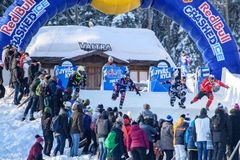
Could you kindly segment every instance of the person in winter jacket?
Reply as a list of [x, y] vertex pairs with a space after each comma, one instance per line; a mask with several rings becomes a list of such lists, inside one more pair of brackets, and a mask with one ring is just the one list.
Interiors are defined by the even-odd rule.
[[174, 123], [173, 128], [173, 135], [174, 133], [173, 140], [173, 144], [175, 147], [176, 141], [176, 130], [179, 125], [183, 123], [186, 116], [185, 114], [182, 114], [178, 120], [178, 121]]
[[44, 149], [43, 153], [48, 156], [50, 156], [52, 147], [53, 145], [53, 132], [50, 127], [52, 120], [51, 110], [48, 106], [48, 108], [45, 108], [42, 116], [41, 121], [43, 133], [44, 141], [45, 139]]
[[186, 134], [185, 138], [186, 136], [186, 142], [188, 153], [188, 160], [197, 160], [198, 158], [197, 147], [195, 146], [195, 142], [196, 142], [193, 137], [193, 132], [195, 131], [193, 131], [195, 124], [196, 117], [197, 119], [198, 117], [197, 115], [193, 121], [192, 120], [188, 128], [187, 129]]
[[70, 121], [70, 132], [72, 140], [72, 144], [70, 152], [70, 155], [71, 157], [78, 156], [78, 149], [79, 145], [80, 137], [83, 137], [84, 130], [83, 125], [83, 104], [81, 103], [75, 103], [73, 106], [73, 110], [72, 115]]
[[35, 136], [36, 140], [35, 144], [32, 146], [28, 156], [27, 160], [43, 160], [42, 151], [43, 149], [42, 144], [44, 140], [43, 139], [43, 138], [38, 135]]
[[175, 103], [177, 97], [180, 101], [179, 104], [178, 102], [180, 108], [186, 108], [184, 104], [186, 100], [186, 96], [188, 88], [187, 89], [186, 81], [186, 77], [183, 76], [181, 80], [169, 80], [165, 82], [161, 82], [160, 84], [162, 85], [171, 83], [170, 84], [172, 85], [169, 88], [168, 95], [169, 93], [170, 99], [170, 104], [173, 108], [174, 107], [174, 103]]
[[204, 96], [207, 96], [208, 97], [208, 101], [206, 105], [206, 109], [209, 110], [209, 108], [214, 98], [212, 91], [213, 93], [213, 87], [217, 86], [218, 85], [227, 89], [230, 87], [219, 80], [216, 80], [214, 76], [215, 75], [209, 75], [209, 77], [204, 79], [201, 84], [200, 87], [200, 91], [194, 98], [191, 102], [191, 104], [196, 102]]
[[116, 133], [115, 142], [118, 145], [113, 149], [112, 154], [112, 160], [123, 160], [124, 158], [125, 149], [123, 139], [123, 132], [121, 131], [122, 125], [123, 125], [121, 121], [116, 121], [111, 131], [115, 133]]
[[19, 62], [16, 62], [16, 65], [14, 69], [13, 67], [12, 75], [13, 73], [12, 80], [12, 84], [13, 82], [15, 92], [14, 93], [14, 104], [16, 105], [20, 104], [20, 102], [23, 96], [23, 72], [19, 65], [20, 65]]
[[91, 109], [90, 107], [85, 109], [84, 110], [84, 117], [83, 122], [84, 134], [84, 138], [82, 139], [86, 138], [87, 140], [86, 144], [85, 144], [83, 149], [82, 154], [88, 154], [89, 150], [89, 147], [91, 143], [91, 126], [92, 116]]
[[154, 113], [153, 115], [152, 111], [150, 111], [151, 108], [149, 104], [144, 104], [143, 107], [144, 110], [141, 112], [138, 118], [138, 123], [143, 123], [148, 124], [152, 126], [153, 126], [154, 117]]
[[185, 160], [187, 158], [187, 154], [185, 148], [186, 140], [185, 142], [186, 131], [189, 125], [190, 119], [190, 118], [187, 114], [185, 118], [185, 119], [181, 124], [177, 126], [176, 131], [176, 135], [175, 133], [176, 138], [174, 139], [176, 139], [175, 148], [176, 156], [176, 160]]
[[59, 120], [60, 126], [59, 130], [55, 131], [54, 132], [55, 137], [57, 141], [57, 145], [54, 150], [54, 156], [56, 156], [59, 150], [61, 156], [62, 154], [63, 156], [65, 145], [66, 140], [69, 136], [69, 132], [68, 117], [67, 112], [65, 108], [61, 108], [60, 112], [58, 116], [59, 116]]
[[206, 108], [202, 108], [200, 112], [200, 113], [199, 117], [195, 120], [195, 125], [193, 131], [194, 131], [193, 135], [194, 141], [198, 142], [197, 143], [198, 153], [198, 160], [207, 160], [207, 144], [208, 136], [211, 135], [210, 126], [210, 119], [207, 115], [207, 111]]
[[60, 110], [60, 108], [64, 107], [63, 106], [63, 102], [64, 100], [63, 96], [64, 90], [62, 85], [62, 81], [59, 79], [58, 78], [55, 92], [53, 96], [53, 112], [54, 116], [57, 116], [59, 114]]
[[148, 137], [145, 131], [139, 127], [139, 125], [135, 122], [133, 122], [131, 128], [131, 129], [128, 135], [127, 144], [127, 151], [131, 153], [128, 154], [132, 155], [133, 159], [134, 160], [147, 160], [146, 155], [149, 154], [149, 142]]
[[168, 115], [165, 120], [162, 124], [161, 130], [160, 145], [161, 150], [165, 153], [166, 157], [166, 160], [171, 160], [173, 157], [174, 146], [173, 145], [173, 120], [172, 116]]
[[24, 84], [24, 94], [28, 96], [30, 91], [29, 89], [28, 76], [28, 70], [31, 63], [31, 59], [28, 54], [29, 53], [25, 53], [26, 57], [23, 61], [23, 65], [24, 77], [23, 86]]
[[140, 128], [144, 130], [146, 133], [148, 138], [149, 144], [149, 152], [146, 156], [147, 159], [151, 160], [156, 159], [154, 153], [153, 143], [155, 142], [155, 136], [157, 135], [157, 131], [154, 127], [149, 125], [150, 124], [146, 124], [142, 123], [140, 126]]
[[227, 114], [225, 114], [223, 105], [220, 103], [215, 111], [215, 115], [212, 117], [211, 124], [211, 129], [213, 144], [214, 148], [214, 152], [213, 159], [216, 160], [222, 160], [222, 157], [224, 157], [226, 150], [226, 145], [229, 144], [230, 144], [231, 136], [231, 128], [229, 118]]
[[34, 115], [33, 117], [33, 113], [36, 111], [37, 103], [38, 105], [39, 96], [36, 92], [37, 86], [40, 84], [44, 77], [44, 74], [38, 73], [39, 74], [37, 78], [35, 79], [34, 80], [30, 87], [31, 91], [30, 92], [30, 98], [27, 106], [24, 112], [24, 117], [23, 115], [22, 121], [24, 121], [27, 115], [29, 110], [31, 109], [30, 114], [30, 120], [35, 120]]
[[2, 72], [4, 68], [4, 64], [0, 59], [0, 84], [3, 84], [4, 81], [3, 80]]
[[[54, 97], [57, 89], [57, 77], [55, 76], [50, 76], [52, 77], [48, 80], [44, 95], [45, 106], [46, 106], [50, 107], [53, 111], [53, 113], [55, 113], [54, 108], [54, 99], [55, 101]], [[61, 108], [65, 106], [63, 106], [63, 102], [62, 100], [60, 105], [59, 103], [59, 107]], [[59, 114], [59, 111], [58, 112]]]
[[141, 95], [139, 92], [139, 91], [136, 87], [135, 83], [130, 79], [130, 75], [128, 73], [126, 74], [125, 74], [123, 78], [121, 78], [115, 82], [114, 87], [113, 93], [112, 96], [112, 100], [116, 100], [118, 97], [120, 92], [120, 94], [121, 94], [119, 107], [121, 110], [125, 99], [125, 97], [127, 88], [129, 87], [136, 91], [136, 94]]
[[[77, 71], [72, 74], [70, 76], [68, 80], [67, 87], [70, 91], [70, 93], [68, 94], [72, 95], [72, 98], [78, 97], [77, 94], [79, 93], [80, 87], [81, 75], [80, 71]], [[74, 92], [73, 90], [74, 88]]]
[[98, 138], [99, 148], [99, 160], [105, 160], [107, 155], [107, 150], [104, 145], [104, 141], [108, 135], [109, 131], [110, 133], [111, 128], [111, 124], [108, 118], [108, 114], [107, 111], [104, 111], [96, 122], [96, 125], [95, 132]]
[[28, 70], [28, 84], [31, 85], [33, 81], [36, 77], [36, 76], [38, 73], [39, 72], [40, 72], [41, 67], [41, 63], [36, 61], [37, 60], [32, 60], [32, 62], [29, 67]]
[[47, 74], [44, 77], [43, 81], [41, 81], [41, 82], [36, 89], [36, 91], [39, 96], [38, 112], [39, 111], [45, 110], [44, 109], [45, 107], [49, 107], [53, 110], [51, 105], [50, 107], [49, 101], [47, 97], [48, 94], [47, 90], [47, 86], [51, 77], [51, 75]]
[[[240, 124], [239, 126], [240, 122], [240, 108], [238, 103], [235, 103], [234, 106], [234, 108], [230, 110], [230, 114], [232, 115], [229, 116], [231, 127], [231, 131], [232, 135], [230, 148], [232, 152], [233, 150], [237, 145], [237, 144], [240, 139]], [[233, 160], [239, 160], [239, 155], [237, 154], [235, 154], [233, 158]]]
[[180, 60], [181, 72], [182, 77], [183, 76], [187, 76], [188, 71], [188, 67], [190, 64], [190, 59], [187, 55], [185, 51], [182, 51], [181, 56], [179, 62]]

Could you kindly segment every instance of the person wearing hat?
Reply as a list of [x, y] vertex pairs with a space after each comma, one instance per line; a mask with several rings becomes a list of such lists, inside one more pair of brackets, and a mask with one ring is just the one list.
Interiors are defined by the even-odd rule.
[[[231, 128], [232, 137], [230, 147], [231, 153], [237, 145], [237, 144], [240, 139], [240, 124], [239, 126], [240, 122], [240, 108], [238, 103], [236, 103], [232, 106], [234, 107], [230, 110], [230, 116], [229, 116]], [[233, 160], [239, 160], [239, 158], [238, 154], [235, 154], [233, 158]]]
[[190, 114], [186, 114], [185, 118], [183, 122], [177, 126], [175, 135], [176, 136], [175, 139], [175, 146], [176, 160], [183, 160], [187, 158], [187, 154], [185, 148], [186, 141], [185, 137], [186, 135], [186, 131], [189, 125], [191, 119], [189, 115]]
[[166, 118], [162, 124], [162, 126], [160, 132], [160, 144], [159, 148], [164, 152], [166, 157], [165, 156], [166, 160], [171, 160], [173, 157], [174, 146], [173, 145], [173, 119], [171, 115], [167, 115], [167, 117]]
[[41, 63], [34, 59], [31, 61], [31, 63], [28, 70], [28, 81], [29, 85], [31, 85], [33, 81], [36, 77], [36, 75], [39, 71], [40, 73], [41, 67]]
[[103, 67], [115, 67], [116, 66], [113, 62], [113, 58], [114, 57], [110, 56], [109, 55], [107, 63], [105, 63]]
[[42, 149], [43, 151], [42, 143], [43, 145], [44, 140], [41, 136], [37, 135], [35, 136], [36, 140], [36, 141], [32, 147], [31, 147], [27, 160], [43, 160]]
[[195, 140], [198, 151], [198, 160], [207, 160], [207, 154], [208, 156], [207, 149], [207, 144], [208, 136], [211, 135], [210, 124], [210, 119], [207, 115], [207, 110], [206, 108], [202, 108], [200, 112], [200, 113], [199, 117], [195, 120], [195, 123], [193, 131], [194, 131], [193, 134], [194, 142]]
[[187, 56], [186, 51], [182, 51], [180, 59], [181, 73], [182, 76], [187, 76], [188, 71], [188, 67], [190, 64], [190, 58]]
[[137, 95], [141, 96], [141, 95], [135, 84], [130, 77], [130, 74], [129, 73], [125, 73], [124, 76], [115, 82], [112, 96], [112, 100], [114, 100], [114, 101], [119, 97], [119, 93], [121, 94], [119, 106], [119, 109], [122, 109], [123, 104], [125, 100], [125, 96], [126, 94], [127, 88], [131, 88], [131, 91], [135, 90]]
[[228, 114], [225, 113], [224, 106], [220, 103], [219, 102], [218, 106], [215, 111], [215, 115], [211, 118], [211, 128], [212, 138], [214, 150], [213, 155], [213, 159], [217, 159], [215, 160], [222, 159], [222, 157], [224, 157], [226, 150], [226, 145], [229, 144], [230, 144], [232, 138], [231, 133], [231, 127], [229, 119]]
[[80, 84], [82, 77], [80, 71], [76, 71], [74, 72], [70, 75], [68, 80], [67, 87], [70, 91], [70, 93], [69, 93], [72, 97], [73, 100], [77, 100], [75, 99], [78, 98], [78, 95], [80, 91]]
[[25, 53], [26, 57], [23, 61], [23, 65], [24, 77], [24, 94], [27, 95], [29, 94], [30, 90], [29, 90], [28, 75], [28, 70], [31, 63], [31, 59], [28, 53]]
[[194, 98], [190, 103], [192, 104], [196, 102], [203, 97], [206, 96], [208, 97], [208, 100], [206, 105], [206, 109], [209, 110], [209, 108], [214, 98], [213, 93], [213, 87], [216, 85], [218, 85], [227, 89], [230, 87], [219, 80], [215, 79], [215, 76], [211, 74], [210, 74], [208, 78], [205, 78], [202, 82], [200, 86], [200, 91]]

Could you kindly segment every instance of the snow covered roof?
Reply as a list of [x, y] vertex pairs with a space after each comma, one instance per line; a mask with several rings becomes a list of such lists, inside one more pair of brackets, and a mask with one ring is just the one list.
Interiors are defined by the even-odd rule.
[[45, 26], [40, 29], [36, 36], [35, 35], [27, 49], [31, 56], [36, 57], [65, 57], [70, 58], [89, 53], [86, 48], [90, 47], [107, 50], [104, 53], [125, 61], [132, 60], [149, 60], [151, 61], [166, 60], [173, 66], [175, 66], [172, 60], [155, 35], [153, 31], [146, 29], [122, 28], [118, 28], [102, 26], [87, 27], [79, 26]]

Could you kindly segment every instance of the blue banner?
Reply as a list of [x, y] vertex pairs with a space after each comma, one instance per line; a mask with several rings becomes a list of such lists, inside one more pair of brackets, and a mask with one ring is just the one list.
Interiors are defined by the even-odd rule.
[[168, 88], [170, 87], [170, 84], [161, 85], [160, 83], [172, 79], [172, 74], [174, 70], [174, 68], [168, 68], [154, 67], [150, 67], [150, 91], [153, 92], [168, 92]]
[[125, 73], [128, 72], [128, 67], [126, 66], [105, 66], [107, 67], [103, 67], [102, 72], [103, 70], [103, 80], [102, 89], [105, 90], [113, 90], [114, 83], [119, 79], [122, 78]]
[[202, 82], [205, 78], [209, 77], [210, 73], [210, 69], [206, 67], [200, 67], [202, 68], [198, 68], [197, 73], [197, 88], [199, 92], [200, 90], [200, 86]]
[[68, 80], [70, 76], [73, 72], [77, 71], [77, 68], [79, 67], [75, 66], [56, 66], [55, 69], [55, 74], [57, 75], [58, 79], [59, 79], [63, 82], [62, 83], [63, 86], [65, 90], [66, 89], [68, 81]]

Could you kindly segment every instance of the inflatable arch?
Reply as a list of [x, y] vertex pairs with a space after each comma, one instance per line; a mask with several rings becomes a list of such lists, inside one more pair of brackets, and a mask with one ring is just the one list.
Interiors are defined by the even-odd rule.
[[217, 78], [221, 78], [221, 71], [224, 66], [232, 73], [240, 73], [240, 59], [236, 43], [227, 25], [214, 7], [210, 4], [208, 0], [16, 0], [6, 11], [4, 15], [0, 20], [0, 52], [5, 45], [12, 44], [21, 50], [25, 50], [32, 38], [44, 24], [58, 13], [76, 5], [84, 6], [87, 5], [91, 5], [97, 9], [107, 14], [116, 14], [125, 13], [139, 7], [143, 8], [147, 8], [151, 7], [163, 13], [172, 19], [177, 23], [181, 25], [194, 41], [201, 52], [204, 60], [213, 73]]

